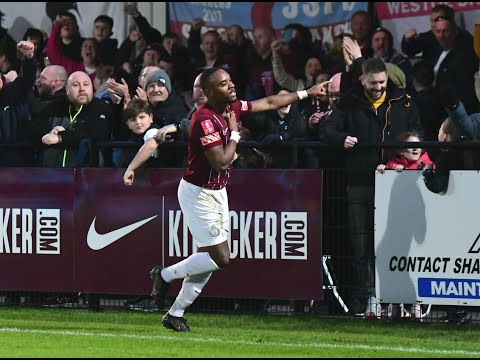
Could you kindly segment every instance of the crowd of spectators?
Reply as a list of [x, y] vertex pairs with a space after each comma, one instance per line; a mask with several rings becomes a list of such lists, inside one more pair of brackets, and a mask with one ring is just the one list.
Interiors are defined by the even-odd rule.
[[[240, 25], [231, 23], [223, 33], [212, 30], [202, 31], [207, 24], [200, 18], [193, 21], [188, 39], [184, 41], [174, 32], [162, 33], [151, 25], [134, 5], [125, 5], [124, 12], [135, 22], [126, 38], [120, 45], [112, 35], [113, 19], [103, 13], [96, 17], [89, 38], [81, 37], [75, 15], [67, 11], [58, 14], [49, 33], [30, 27], [22, 39], [34, 45], [33, 58], [25, 58], [5, 28], [0, 34], [0, 72], [4, 74], [0, 99], [3, 105], [0, 127], [0, 144], [32, 144], [32, 150], [8, 148], [9, 156], [0, 161], [3, 166], [81, 166], [88, 159], [91, 166], [125, 167], [123, 148], [103, 149], [98, 156], [85, 155], [85, 151], [78, 151], [79, 144], [115, 141], [131, 141], [132, 135], [122, 114], [130, 99], [139, 98], [148, 102], [153, 112], [155, 126], [168, 134], [164, 141], [185, 141], [188, 137], [189, 118], [198, 105], [195, 95], [195, 79], [205, 68], [220, 67], [230, 72], [239, 98], [251, 101], [283, 91], [294, 92], [331, 78], [341, 82], [338, 89], [323, 98], [300, 100], [281, 113], [251, 117], [242, 124], [247, 139], [269, 145], [307, 140], [331, 145], [325, 130], [324, 121], [342, 95], [351, 92], [361, 73], [361, 62], [376, 57], [386, 63], [390, 83], [407, 91], [420, 115], [422, 134], [426, 140], [436, 140], [437, 131], [447, 114], [440, 100], [439, 91], [446, 87], [453, 88], [469, 114], [479, 111], [475, 87], [475, 75], [478, 70], [478, 58], [475, 52], [472, 34], [457, 27], [453, 9], [445, 5], [436, 5], [431, 12], [431, 31], [419, 34], [415, 29], [408, 30], [403, 37], [400, 50], [394, 47], [392, 33], [386, 28], [374, 26], [375, 22], [367, 11], [358, 11], [351, 16], [351, 34], [337, 35], [331, 45], [314, 40], [308, 28], [298, 23], [288, 24], [279, 35], [273, 28], [264, 26], [253, 29], [253, 40], [248, 38]], [[302, 148], [295, 162], [290, 160], [287, 152], [276, 146], [271, 150], [259, 153], [262, 160], [248, 162], [251, 167], [302, 167], [343, 166], [343, 153], [331, 148], [334, 160], [327, 150]], [[168, 167], [184, 167], [186, 152], [170, 146], [159, 158], [155, 164]], [[46, 146], [57, 145], [71, 152], [70, 161], [45, 162]], [[82, 85], [76, 80], [80, 72], [89, 76]], [[86, 101], [81, 101], [70, 91], [73, 87]], [[103, 121], [90, 118], [91, 113], [99, 113]]]

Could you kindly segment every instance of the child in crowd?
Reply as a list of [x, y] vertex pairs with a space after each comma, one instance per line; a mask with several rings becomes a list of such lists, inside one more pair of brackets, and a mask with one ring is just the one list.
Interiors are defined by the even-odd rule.
[[[398, 156], [395, 157], [388, 161], [386, 165], [382, 164], [377, 166], [377, 171], [382, 174], [384, 173], [385, 169], [392, 169], [398, 172], [405, 170], [403, 169], [412, 170], [417, 170], [424, 169], [426, 165], [433, 164], [432, 160], [429, 157], [428, 153], [423, 151], [421, 148], [407, 148], [400, 150]], [[398, 141], [403, 142], [419, 142], [423, 140], [422, 136], [417, 131], [409, 131], [402, 134], [398, 137]]]
[[[140, 145], [150, 146], [152, 149], [152, 153], [151, 157], [146, 164], [146, 167], [155, 167], [155, 160], [157, 157], [157, 142], [165, 139], [158, 139], [159, 128], [153, 121], [153, 112], [148, 102], [137, 98], [134, 98], [128, 103], [123, 112], [123, 116], [131, 133], [128, 140], [138, 143]], [[130, 163], [137, 153], [138, 149], [134, 148], [135, 149], [124, 149], [120, 163], [120, 167], [126, 167]]]

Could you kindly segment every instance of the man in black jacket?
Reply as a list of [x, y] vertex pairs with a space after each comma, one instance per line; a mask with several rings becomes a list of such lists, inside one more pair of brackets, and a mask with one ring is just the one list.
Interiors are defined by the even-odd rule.
[[402, 40], [402, 51], [410, 57], [422, 52], [422, 59], [431, 64], [435, 73], [435, 83], [437, 89], [448, 86], [453, 87], [459, 98], [464, 104], [469, 114], [478, 112], [480, 104], [476, 96], [474, 79], [474, 75], [478, 70], [479, 63], [473, 45], [473, 36], [467, 31], [459, 28], [455, 22], [453, 9], [447, 5], [441, 4], [434, 7], [431, 12], [431, 31], [418, 34], [415, 29], [411, 29], [406, 32]]
[[41, 165], [47, 167], [75, 167], [84, 165], [85, 157], [84, 151], [88, 141], [105, 141], [110, 140], [112, 128], [112, 111], [109, 105], [93, 96], [93, 86], [90, 78], [86, 73], [79, 71], [71, 74], [67, 81], [66, 90], [66, 96], [63, 101], [50, 103], [39, 117], [31, 121], [29, 129], [30, 138], [35, 145], [43, 144], [48, 146], [62, 144], [63, 146], [46, 148], [42, 153]]
[[396, 137], [401, 133], [410, 130], [415, 130], [422, 133], [422, 129], [418, 110], [414, 101], [405, 91], [396, 87], [389, 81], [385, 63], [380, 59], [373, 58], [365, 61], [362, 66], [361, 84], [357, 83], [341, 97], [336, 107], [325, 120], [325, 130], [329, 143], [336, 147], [345, 149], [345, 163], [348, 180], [348, 191], [347, 195], [348, 209], [350, 248], [353, 256], [354, 271], [357, 276], [352, 296], [353, 302], [352, 313], [364, 313], [366, 317], [379, 317], [381, 308], [375, 297], [374, 250], [374, 186], [376, 165], [387, 162], [394, 154], [392, 150], [360, 146], [365, 144], [394, 142]]
[[37, 97], [33, 99], [31, 106], [31, 114], [32, 118], [36, 118], [41, 114], [50, 103], [60, 101], [65, 98], [66, 94], [65, 87], [67, 81], [68, 75], [64, 67], [59, 65], [49, 65], [43, 69], [41, 73], [35, 82], [35, 89]]
[[[21, 56], [21, 70], [18, 78], [16, 71], [11, 71], [1, 76], [0, 83], [0, 143], [4, 144], [27, 143], [25, 136], [25, 129], [28, 124], [30, 116], [29, 111], [29, 104], [32, 99], [32, 88], [35, 81], [36, 67], [37, 62], [34, 57], [34, 44], [29, 41], [21, 41], [16, 45], [16, 49]], [[31, 166], [33, 161], [33, 150], [22, 148], [4, 148], [0, 157], [0, 166]]]

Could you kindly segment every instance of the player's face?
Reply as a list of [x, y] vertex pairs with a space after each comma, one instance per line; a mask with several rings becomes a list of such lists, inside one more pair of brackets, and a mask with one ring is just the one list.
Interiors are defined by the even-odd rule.
[[[213, 96], [216, 99], [228, 103], [232, 103], [236, 101], [237, 97], [234, 84], [231, 79], [230, 75], [224, 70], [219, 70], [212, 75], [210, 88]], [[208, 95], [207, 93], [207, 97], [210, 98]]]

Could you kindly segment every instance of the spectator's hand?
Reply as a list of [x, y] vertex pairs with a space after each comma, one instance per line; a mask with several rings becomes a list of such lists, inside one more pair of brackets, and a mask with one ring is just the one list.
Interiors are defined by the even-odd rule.
[[438, 90], [440, 101], [447, 109], [452, 110], [458, 103], [458, 99], [455, 91], [451, 85], [449, 84], [438, 87]]
[[415, 29], [409, 29], [405, 32], [404, 36], [406, 40], [408, 40], [417, 36], [417, 30]]
[[397, 172], [402, 172], [404, 168], [404, 165], [399, 164], [395, 166], [394, 170]]
[[148, 102], [146, 92], [141, 87], [137, 87], [136, 92], [135, 98], [141, 99]]
[[125, 172], [123, 177], [124, 185], [129, 186], [133, 185], [134, 179], [134, 171], [130, 170], [127, 168], [126, 172]]
[[21, 41], [17, 43], [17, 50], [24, 56], [29, 59], [33, 58], [34, 54], [34, 44], [30, 41]]
[[327, 112], [319, 112], [311, 115], [309, 119], [309, 126], [312, 128], [319, 125], [319, 124], [323, 119], [326, 116]]
[[[361, 49], [356, 40], [352, 40], [350, 37], [346, 36], [343, 38], [343, 42], [344, 58], [348, 57], [350, 64], [356, 59], [362, 57]], [[347, 60], [346, 58], [346, 62], [347, 64]]]
[[58, 134], [48, 133], [42, 137], [42, 143], [46, 145], [51, 145], [58, 144], [60, 141]]
[[327, 85], [332, 82], [329, 80], [315, 85], [308, 89], [307, 92], [308, 96], [311, 97], [315, 97], [326, 96], [328, 93], [328, 89]]
[[120, 104], [121, 100], [122, 102], [122, 97], [117, 94], [112, 90], [107, 88], [108, 94], [109, 92], [110, 99], [111, 99], [113, 104]]
[[381, 164], [377, 166], [377, 170], [380, 174], [384, 174], [386, 167], [386, 165], [382, 164]]
[[18, 76], [17, 72], [15, 70], [11, 70], [6, 74], [4, 76], [7, 82], [7, 84], [12, 82], [15, 81]]
[[133, 15], [131, 16], [135, 17], [139, 15], [139, 12], [136, 6], [131, 4], [128, 4], [124, 6], [124, 12], [128, 15]]
[[122, 99], [129, 91], [128, 85], [126, 82], [122, 77], [121, 82], [121, 84], [110, 78], [111, 79], [107, 79], [106, 83], [108, 91], [112, 90], [115, 94], [119, 95]]
[[344, 148], [347, 149], [353, 148], [358, 142], [358, 139], [355, 137], [347, 136], [344, 142]]
[[62, 126], [55, 126], [50, 132], [50, 134], [54, 134], [57, 135], [58, 133], [67, 130]]
[[272, 55], [275, 57], [279, 57], [281, 53], [282, 43], [278, 40], [276, 40], [271, 43]]
[[158, 130], [157, 135], [157, 139], [161, 142], [163, 142], [168, 138], [171, 136], [168, 134], [174, 133], [177, 131], [176, 127], [174, 124], [170, 124], [168, 125], [167, 125]]
[[423, 168], [425, 170], [432, 170], [434, 168], [434, 164], [425, 164]]
[[123, 109], [125, 110], [131, 100], [130, 94], [128, 93], [126, 93], [125, 97], [123, 99], [124, 103], [123, 105]]
[[129, 40], [132, 42], [136, 42], [140, 40], [142, 37], [141, 33], [138, 31], [134, 30], [130, 33], [129, 38]]
[[122, 64], [122, 68], [129, 74], [132, 74], [133, 72], [133, 68], [131, 63], [129, 62], [125, 62]]
[[206, 24], [204, 20], [200, 18], [197, 18], [193, 20], [191, 25], [192, 29], [192, 30], [196, 31], [200, 29], [202, 29], [200, 28]]

